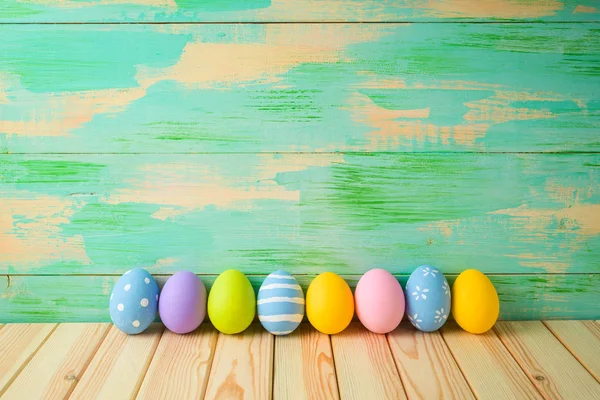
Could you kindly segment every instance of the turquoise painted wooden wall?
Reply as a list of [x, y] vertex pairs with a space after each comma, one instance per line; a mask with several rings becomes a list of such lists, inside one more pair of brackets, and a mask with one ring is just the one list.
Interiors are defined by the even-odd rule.
[[255, 287], [272, 270], [284, 267], [306, 286], [314, 275], [327, 270], [342, 274], [353, 285], [366, 270], [379, 266], [395, 273], [402, 282], [420, 263], [436, 264], [452, 281], [462, 270], [475, 267], [490, 275], [500, 294], [503, 319], [600, 318], [600, 2], [596, 0], [415, 0], [403, 1], [331, 0], [315, 1], [281, 0], [196, 1], [182, 0], [5, 0], [0, 3], [0, 321], [108, 321], [107, 297], [118, 275], [135, 266], [143, 266], [163, 281], [174, 271], [190, 268], [210, 284], [223, 269], [237, 268], [249, 275]]

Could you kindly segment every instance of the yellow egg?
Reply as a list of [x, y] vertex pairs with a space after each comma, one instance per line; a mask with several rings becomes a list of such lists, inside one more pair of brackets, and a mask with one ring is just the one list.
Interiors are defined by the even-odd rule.
[[497, 292], [489, 278], [479, 271], [474, 269], [469, 269], [461, 273], [457, 278], [452, 288], [452, 314], [458, 325], [466, 331], [475, 334], [480, 334], [488, 331], [495, 323], [498, 318], [500, 305]]
[[351, 290], [347, 283], [336, 273], [326, 272], [319, 275], [313, 280], [308, 289], [306, 295], [306, 313], [309, 320], [315, 329], [325, 334], [336, 334], [342, 331], [348, 326], [352, 319], [354, 314], [354, 302]]

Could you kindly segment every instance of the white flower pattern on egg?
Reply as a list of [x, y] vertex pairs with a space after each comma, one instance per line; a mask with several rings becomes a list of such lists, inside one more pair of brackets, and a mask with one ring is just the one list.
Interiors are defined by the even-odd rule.
[[425, 288], [421, 289], [418, 285], [415, 288], [416, 290], [412, 292], [412, 295], [415, 296], [415, 300], [418, 301], [420, 297], [421, 298], [424, 300], [428, 299], [427, 298], [426, 292], [427, 294], [429, 291], [429, 289]]
[[413, 316], [409, 315], [408, 316], [410, 322], [416, 327], [420, 329], [421, 329], [421, 326], [418, 324], [423, 320], [418, 318], [418, 314], [416, 312]]
[[426, 332], [430, 332], [438, 330], [449, 319], [451, 307], [450, 298], [451, 287], [447, 282], [442, 270], [432, 265], [422, 265], [414, 270], [411, 274], [406, 284], [405, 298], [406, 304], [406, 313], [407, 317], [418, 330]]
[[443, 291], [444, 289], [444, 294], [449, 296], [450, 290], [449, 286], [446, 280], [444, 280], [444, 282], [442, 286]]
[[443, 322], [443, 321], [447, 320], [448, 316], [443, 307], [439, 310], [437, 310], [435, 311], [436, 315], [434, 317], [434, 321], [437, 323]]

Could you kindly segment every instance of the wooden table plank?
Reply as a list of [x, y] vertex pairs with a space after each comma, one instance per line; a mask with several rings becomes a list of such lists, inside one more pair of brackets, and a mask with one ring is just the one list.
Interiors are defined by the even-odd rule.
[[21, 371], [55, 328], [57, 324], [49, 323], [51, 324], [10, 324], [4, 326], [0, 325], [0, 397], [16, 375]]
[[600, 15], [597, 3], [581, 0], [532, 1], [466, 0], [459, 1], [445, 0], [434, 1], [412, 0], [329, 0], [325, 1], [283, 0], [180, 1], [176, 0], [88, 0], [84, 2], [64, 0], [3, 0], [0, 4], [0, 22], [166, 22], [320, 22], [324, 21], [343, 22], [356, 22], [423, 21], [427, 22], [448, 21], [495, 21], [499, 20], [514, 21], [530, 20], [551, 21], [597, 21]]
[[499, 400], [504, 399], [541, 399], [542, 397], [524, 373], [500, 340], [494, 331], [489, 331], [485, 334], [477, 335], [470, 334], [459, 328], [454, 321], [448, 321], [441, 330], [442, 335], [458, 365], [463, 373], [475, 395], [479, 399]]
[[275, 344], [273, 400], [298, 399], [339, 399], [339, 391], [336, 378], [330, 337], [317, 331], [309, 323], [303, 323], [291, 335], [275, 337]]
[[136, 396], [163, 332], [163, 325], [154, 323], [147, 331], [137, 335], [127, 335], [113, 326], [73, 392], [71, 398], [79, 400], [88, 399], [92, 400], [99, 399], [109, 399], [113, 400], [130, 399]]
[[406, 399], [406, 395], [385, 335], [379, 335], [368, 331], [359, 322], [353, 322], [346, 330], [336, 335], [331, 336], [332, 347], [340, 395], [341, 399]]
[[126, 24], [102, 25], [0, 25], [0, 108], [0, 153], [72, 153], [307, 152], [422, 152], [599, 151], [597, 91], [600, 76], [596, 68], [600, 55], [600, 34], [593, 24], [530, 24], [214, 24], [202, 25]]
[[419, 331], [408, 323], [404, 322], [394, 331], [387, 335], [389, 344], [409, 399], [474, 399], [473, 394], [447, 346], [439, 332], [424, 333]]
[[595, 321], [571, 321], [549, 320], [543, 322], [546, 326], [592, 375], [600, 382], [600, 325]]
[[234, 335], [219, 334], [207, 389], [205, 399], [268, 399], [272, 396], [273, 357], [274, 337], [262, 328], [259, 323], [254, 323], [247, 330], [240, 334]]
[[205, 323], [200, 328], [189, 334], [179, 335], [165, 329], [137, 397], [139, 400], [152, 399], [160, 400], [165, 399], [179, 400], [184, 399], [203, 399], [206, 390], [210, 369], [213, 359], [218, 333], [213, 326]]
[[530, 379], [544, 396], [548, 398], [583, 399], [600, 399], [600, 384], [594, 378], [561, 343], [544, 325], [541, 321], [528, 321], [510, 322], [498, 322], [494, 328], [500, 338]]
[[68, 397], [83, 375], [90, 360], [96, 352], [106, 333], [109, 328], [109, 324], [60, 324], [54, 331], [2, 396], [3, 400], [13, 399], [18, 400], [26, 399], [30, 400], [39, 399], [47, 400], [52, 399], [64, 399]]

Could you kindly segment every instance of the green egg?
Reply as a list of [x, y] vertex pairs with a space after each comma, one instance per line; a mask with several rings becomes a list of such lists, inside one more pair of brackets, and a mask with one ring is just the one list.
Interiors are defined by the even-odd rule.
[[217, 330], [225, 334], [235, 334], [244, 331], [252, 322], [255, 316], [256, 302], [254, 290], [246, 276], [242, 272], [235, 270], [227, 270], [220, 274], [215, 281], [210, 291], [208, 298], [208, 314], [211, 321]]

